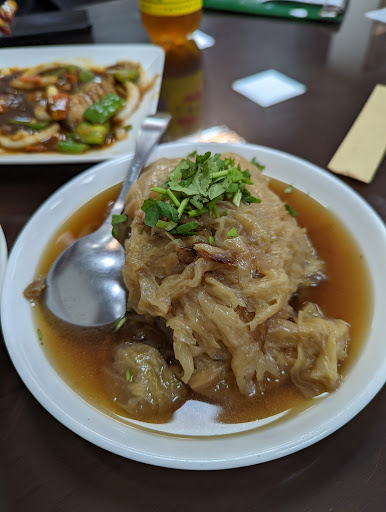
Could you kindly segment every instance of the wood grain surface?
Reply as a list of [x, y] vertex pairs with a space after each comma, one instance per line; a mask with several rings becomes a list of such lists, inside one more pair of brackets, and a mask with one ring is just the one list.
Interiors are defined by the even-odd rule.
[[[386, 393], [384, 388], [362, 412], [341, 429], [320, 442], [300, 452], [272, 462], [235, 470], [202, 472], [182, 471], [158, 468], [130, 461], [102, 450], [72, 433], [46, 412], [27, 390], [10, 361], [4, 343], [0, 344], [0, 510], [15, 512], [67, 512], [180, 511], [359, 512], [380, 512], [386, 509]], [[339, 35], [344, 30], [350, 35], [350, 27], [317, 23], [297, 22], [221, 12], [209, 11], [203, 14], [201, 29], [215, 38], [215, 45], [202, 51], [199, 62], [203, 77], [202, 128], [225, 124], [249, 142], [265, 145], [297, 155], [325, 168], [377, 83], [386, 83], [386, 26], [364, 19], [357, 22], [352, 30], [365, 32], [369, 35], [359, 50], [353, 42], [339, 52]], [[10, 249], [24, 225], [41, 203], [63, 184], [89, 166], [83, 165], [0, 166], [0, 220]], [[86, 7], [92, 30], [68, 32], [29, 40], [30, 44], [147, 42], [147, 37], [141, 25], [136, 1], [118, 0]], [[306, 85], [308, 91], [304, 95], [264, 109], [231, 90], [232, 81], [272, 67]], [[386, 220], [386, 162], [383, 161], [372, 183], [367, 185], [348, 178], [341, 178], [369, 202], [382, 218]], [[186, 73], [182, 64], [177, 72]], [[357, 52], [357, 59], [349, 53]]]

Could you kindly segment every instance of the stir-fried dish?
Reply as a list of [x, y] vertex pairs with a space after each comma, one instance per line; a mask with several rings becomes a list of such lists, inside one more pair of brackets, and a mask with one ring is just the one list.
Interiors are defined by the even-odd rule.
[[[332, 220], [321, 216], [322, 206], [308, 212], [308, 223], [317, 242], [318, 252], [297, 219], [306, 220], [304, 204], [311, 200], [314, 209], [317, 203], [286, 185], [280, 199], [268, 179], [252, 164], [235, 154], [213, 155], [208, 154], [176, 159], [162, 159], [150, 165], [128, 193], [124, 213], [113, 217], [112, 232], [126, 248], [126, 258], [123, 275], [128, 291], [127, 315], [108, 331], [64, 329], [47, 318], [43, 308], [39, 309], [38, 324], [41, 339], [71, 382], [88, 396], [100, 396], [104, 406], [118, 414], [153, 422], [165, 421], [188, 399], [208, 401], [227, 409], [226, 421], [243, 421], [275, 414], [289, 406], [283, 405], [288, 396], [302, 398], [305, 403], [321, 393], [335, 390], [340, 384], [342, 365], [353, 342], [363, 336], [364, 315], [368, 299], [362, 260], [343, 231], [331, 230]], [[100, 220], [93, 209], [85, 217], [79, 216], [59, 233], [57, 239], [69, 241], [82, 234], [89, 223], [92, 230]], [[26, 291], [27, 297], [36, 301], [44, 288], [44, 278], [34, 282]], [[347, 260], [341, 264], [349, 248], [355, 265]], [[38, 270], [43, 277], [51, 263], [47, 262]], [[331, 244], [335, 244], [335, 256], [331, 256]], [[353, 292], [360, 288], [362, 300]]]
[[74, 154], [81, 154], [91, 149], [104, 148], [119, 140], [125, 139], [131, 127], [130, 118], [140, 104], [143, 94], [150, 86], [145, 73], [139, 63], [122, 61], [105, 68], [87, 68], [72, 64], [54, 63], [21, 70], [4, 69], [0, 71], [0, 151], [46, 152], [51, 151]]
[[12, 0], [7, 0], [0, 4], [0, 32], [7, 36], [11, 36], [11, 25], [18, 8], [18, 6], [16, 2]]

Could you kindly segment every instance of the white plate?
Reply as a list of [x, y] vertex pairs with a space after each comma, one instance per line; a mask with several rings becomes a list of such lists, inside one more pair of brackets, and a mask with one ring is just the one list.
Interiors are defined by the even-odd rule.
[[164, 51], [161, 47], [149, 44], [112, 44], [110, 45], [77, 45], [45, 46], [0, 50], [0, 68], [18, 68], [29, 67], [52, 62], [61, 62], [87, 66], [106, 66], [111, 65], [120, 60], [127, 60], [137, 62], [141, 64], [150, 82], [155, 79], [154, 86], [145, 94], [138, 109], [129, 120], [132, 127], [126, 139], [119, 141], [110, 147], [100, 150], [90, 150], [84, 154], [78, 155], [55, 153], [0, 153], [0, 164], [39, 164], [85, 162], [94, 162], [126, 155], [134, 151], [137, 132], [144, 118], [148, 115], [155, 113], [157, 108], [164, 63]]
[[5, 237], [2, 229], [0, 225], [0, 304], [1, 302], [1, 295], [2, 285], [6, 267], [7, 261], [7, 246]]
[[305, 161], [287, 154], [260, 146], [217, 144], [166, 144], [156, 149], [151, 158], [185, 156], [194, 150], [219, 152], [230, 150], [238, 153], [250, 160], [254, 157], [265, 164], [267, 174], [289, 183], [310, 194], [339, 217], [350, 230], [362, 248], [371, 272], [375, 297], [375, 310], [370, 332], [361, 354], [338, 390], [322, 399], [315, 401], [315, 405], [297, 416], [293, 415], [262, 428], [264, 421], [230, 425], [219, 424], [209, 418], [211, 405], [204, 415], [195, 409], [195, 401], [182, 406], [171, 423], [155, 425], [131, 421], [125, 424], [102, 413], [79, 397], [58, 375], [47, 359], [37, 340], [30, 306], [22, 294], [24, 287], [31, 281], [43, 249], [60, 224], [85, 202], [110, 186], [122, 180], [127, 166], [127, 159], [119, 159], [95, 166], [77, 177], [60, 189], [40, 207], [22, 232], [11, 253], [3, 289], [1, 316], [5, 341], [14, 365], [29, 389], [45, 408], [62, 423], [84, 438], [114, 453], [140, 461], [162, 466], [185, 469], [219, 469], [243, 466], [264, 462], [295, 452], [327, 436], [346, 423], [368, 403], [384, 384], [386, 375], [386, 345], [384, 341], [384, 314], [386, 307], [386, 263], [385, 254], [386, 232], [384, 224], [366, 202], [336, 177]]

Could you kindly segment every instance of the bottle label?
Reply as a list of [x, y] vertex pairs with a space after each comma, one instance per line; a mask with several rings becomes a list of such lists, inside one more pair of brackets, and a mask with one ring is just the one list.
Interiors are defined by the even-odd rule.
[[202, 124], [203, 116], [203, 74], [201, 70], [187, 76], [175, 78], [164, 77], [162, 82], [161, 95], [161, 99], [167, 109], [173, 115], [172, 120], [167, 134], [173, 139], [184, 136], [199, 130]]
[[202, 8], [202, 0], [139, 0], [139, 5], [140, 9], [143, 13], [158, 16], [177, 16], [189, 14], [197, 11]]

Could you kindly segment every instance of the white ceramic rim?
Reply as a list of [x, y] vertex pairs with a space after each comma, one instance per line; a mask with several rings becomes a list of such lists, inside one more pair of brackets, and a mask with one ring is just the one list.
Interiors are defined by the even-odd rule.
[[2, 285], [6, 268], [7, 262], [8, 251], [7, 250], [7, 245], [4, 233], [0, 224], [0, 304], [1, 302], [1, 295]]
[[42, 164], [63, 163], [96, 162], [127, 155], [135, 150], [136, 135], [145, 117], [155, 113], [157, 108], [159, 97], [164, 64], [164, 50], [159, 46], [151, 44], [98, 44], [86, 45], [58, 45], [10, 48], [0, 49], [0, 66], [4, 68], [27, 67], [54, 62], [63, 62], [81, 65], [89, 65], [104, 66], [113, 64], [120, 60], [130, 60], [141, 63], [149, 81], [156, 80], [153, 86], [143, 97], [139, 107], [130, 118], [131, 129], [126, 139], [117, 142], [110, 147], [98, 150], [90, 150], [84, 154], [79, 155], [54, 153], [0, 153], [0, 165], [21, 164]]
[[[148, 425], [146, 429], [138, 429], [134, 422], [129, 426], [107, 416], [79, 397], [58, 375], [48, 362], [36, 338], [30, 307], [22, 297], [22, 290], [32, 278], [41, 251], [36, 246], [36, 239], [40, 239], [44, 245], [64, 220], [83, 203], [124, 177], [127, 158], [118, 159], [95, 166], [72, 180], [50, 197], [32, 217], [17, 240], [10, 256], [3, 288], [1, 315], [4, 338], [11, 358], [20, 376], [37, 400], [58, 420], [79, 435], [102, 448], [131, 459], [150, 464], [181, 469], [221, 469], [238, 467], [265, 462], [293, 453], [316, 442], [337, 430], [363, 409], [381, 388], [386, 381], [386, 345], [384, 341], [383, 317], [386, 304], [386, 261], [385, 257], [386, 230], [383, 222], [369, 205], [350, 188], [334, 176], [314, 165], [301, 159], [273, 149], [245, 144], [240, 145], [220, 144], [171, 144], [160, 145], [148, 161], [164, 156], [185, 156], [194, 150], [218, 152], [233, 151], [251, 160], [253, 156], [267, 165], [266, 174], [291, 184], [314, 197], [339, 217], [362, 247], [370, 270], [374, 294], [374, 314], [369, 333], [360, 356], [352, 366], [339, 389], [300, 414], [262, 429], [250, 428], [251, 424], [237, 425], [237, 433], [225, 435], [199, 435], [165, 434], [159, 426]], [[23, 323], [14, 319], [17, 310], [17, 319], [24, 318]]]

